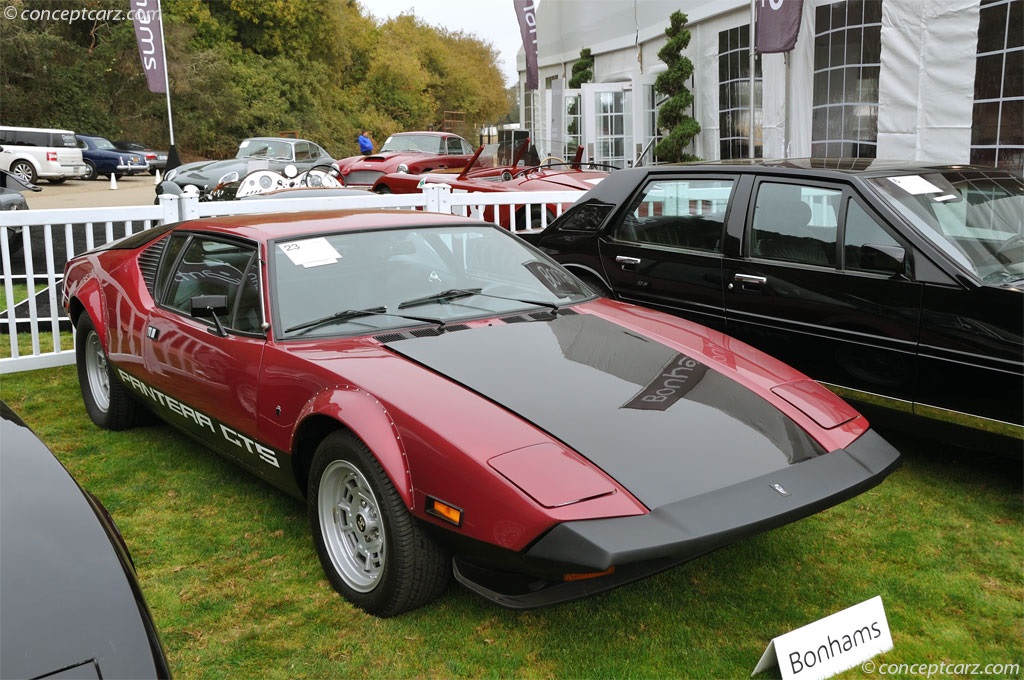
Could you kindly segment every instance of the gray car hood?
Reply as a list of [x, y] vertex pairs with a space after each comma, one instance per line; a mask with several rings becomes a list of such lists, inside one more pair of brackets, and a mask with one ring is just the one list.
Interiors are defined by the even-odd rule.
[[587, 314], [559, 315], [551, 320], [490, 326], [384, 343], [391, 350], [453, 380], [525, 418], [589, 459], [650, 507], [711, 492], [788, 466], [825, 452], [808, 434], [761, 396], [704, 363], [704, 357], [689, 356], [600, 317]]

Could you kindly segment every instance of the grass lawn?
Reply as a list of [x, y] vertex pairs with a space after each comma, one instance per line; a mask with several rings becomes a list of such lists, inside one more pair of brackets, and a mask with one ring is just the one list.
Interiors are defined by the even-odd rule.
[[[496, 608], [454, 584], [438, 602], [395, 619], [377, 620], [348, 605], [325, 581], [314, 551], [303, 506], [161, 423], [118, 434], [93, 427], [82, 406], [74, 366], [0, 376], [0, 397], [27, 421], [81, 483], [105, 503], [127, 540], [177, 678], [628, 678], [747, 678], [772, 638], [880, 594], [896, 646], [876, 664], [1019, 664], [1015, 678], [1024, 666], [1024, 514], [1021, 462], [955, 450], [908, 438], [890, 438], [904, 454], [903, 466], [879, 487], [826, 512], [716, 552], [662, 574], [597, 597], [548, 609], [518, 612]], [[840, 677], [862, 678], [866, 673], [855, 667]]]

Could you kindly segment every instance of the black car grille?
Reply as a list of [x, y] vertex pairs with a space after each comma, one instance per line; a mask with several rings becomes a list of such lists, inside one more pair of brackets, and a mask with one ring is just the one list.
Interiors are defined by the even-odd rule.
[[167, 239], [161, 239], [155, 243], [141, 253], [138, 259], [138, 263], [142, 276], [147, 288], [152, 296], [155, 297], [155, 288], [157, 272], [161, 256], [166, 245]]

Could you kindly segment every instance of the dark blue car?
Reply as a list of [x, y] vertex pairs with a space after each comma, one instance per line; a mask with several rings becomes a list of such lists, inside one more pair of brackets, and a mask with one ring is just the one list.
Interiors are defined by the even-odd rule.
[[87, 172], [83, 178], [89, 180], [94, 180], [100, 175], [112, 176], [118, 178], [124, 175], [131, 175], [148, 172], [148, 164], [144, 157], [141, 153], [117, 149], [110, 141], [103, 137], [86, 135], [75, 135], [78, 146], [82, 151], [83, 158], [88, 168]]

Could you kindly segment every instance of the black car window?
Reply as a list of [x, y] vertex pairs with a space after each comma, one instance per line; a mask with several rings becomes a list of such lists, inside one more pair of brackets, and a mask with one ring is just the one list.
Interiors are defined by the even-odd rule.
[[870, 251], [864, 252], [864, 245], [887, 247], [900, 247], [899, 243], [862, 207], [855, 200], [850, 200], [846, 212], [844, 234], [844, 247], [845, 269], [854, 271], [883, 272], [888, 271], [875, 261], [875, 255]]
[[194, 236], [173, 266], [173, 274], [168, 283], [163, 299], [165, 306], [186, 314], [190, 314], [190, 303], [194, 296], [225, 295], [229, 314], [220, 321], [226, 327], [245, 332], [258, 331], [262, 321], [258, 277], [255, 265], [255, 248], [247, 245]]
[[670, 179], [650, 181], [630, 205], [621, 223], [616, 227], [613, 237], [619, 240], [647, 245], [687, 248], [711, 252], [721, 252], [724, 218], [734, 186], [733, 180], [717, 179]]
[[447, 139], [447, 153], [451, 155], [458, 155], [462, 153], [462, 147], [461, 140], [455, 137], [451, 137]]
[[837, 213], [843, 191], [836, 189], [769, 182], [762, 182], [757, 190], [751, 232], [751, 254], [756, 257], [823, 266], [834, 266], [838, 224]]

